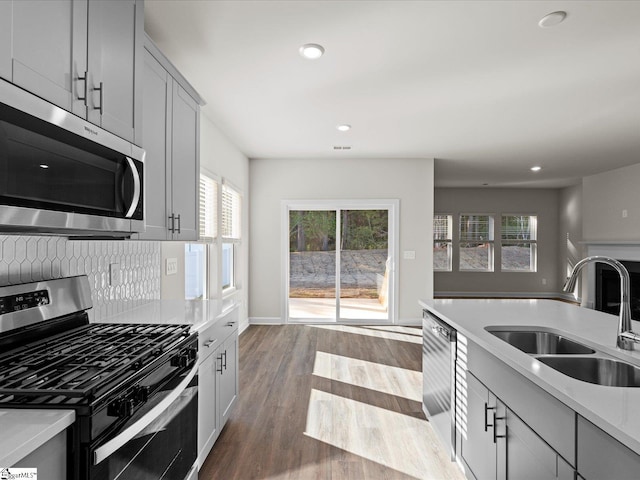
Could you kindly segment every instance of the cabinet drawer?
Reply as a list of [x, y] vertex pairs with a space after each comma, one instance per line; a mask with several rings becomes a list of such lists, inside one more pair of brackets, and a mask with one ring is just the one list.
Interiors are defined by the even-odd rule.
[[576, 429], [575, 412], [551, 395], [473, 342], [469, 342], [467, 368], [475, 375], [502, 401], [568, 462], [571, 466], [575, 467], [576, 450], [575, 441], [575, 433]]
[[215, 351], [230, 335], [237, 331], [238, 327], [237, 316], [238, 318], [237, 308], [231, 309], [231, 311], [220, 317], [214, 322], [199, 333], [199, 342], [198, 349], [201, 362]]
[[640, 456], [602, 430], [578, 415], [578, 448], [577, 461], [579, 474], [587, 480], [605, 479], [610, 480], [627, 480], [640, 477]]

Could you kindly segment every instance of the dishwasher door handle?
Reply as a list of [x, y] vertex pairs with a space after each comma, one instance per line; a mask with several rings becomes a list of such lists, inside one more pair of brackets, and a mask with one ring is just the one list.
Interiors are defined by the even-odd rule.
[[449, 341], [451, 336], [449, 330], [439, 325], [432, 325], [431, 328], [432, 333], [436, 336], [439, 336]]

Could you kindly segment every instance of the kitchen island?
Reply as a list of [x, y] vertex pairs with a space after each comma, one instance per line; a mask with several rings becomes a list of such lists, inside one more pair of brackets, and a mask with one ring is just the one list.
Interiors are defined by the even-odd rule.
[[[487, 387], [489, 411], [497, 412], [498, 426], [506, 415], [500, 412], [501, 405], [491, 406], [494, 393], [498, 403], [506, 397], [522, 396], [522, 392], [529, 392], [528, 399], [540, 394], [558, 405], [558, 422], [544, 427], [554, 431], [566, 419], [568, 426], [575, 429], [566, 436], [575, 438], [572, 445], [565, 448], [564, 441], [554, 446], [555, 438], [546, 438], [532, 425], [533, 430], [576, 470], [586, 478], [591, 478], [581, 471], [580, 465], [588, 465], [587, 452], [593, 446], [585, 440], [581, 442], [581, 433], [595, 426], [629, 449], [631, 459], [640, 454], [640, 388], [604, 386], [578, 380], [563, 374], [492, 334], [489, 330], [503, 330], [533, 327], [563, 335], [610, 357], [640, 366], [640, 351], [625, 351], [616, 347], [618, 317], [554, 300], [513, 300], [439, 299], [430, 304], [419, 302], [423, 308], [452, 326], [458, 331], [460, 341], [464, 342], [462, 354], [468, 363], [469, 382], [465, 381], [465, 387], [477, 381], [476, 370], [482, 373], [480, 380], [482, 388]], [[545, 416], [546, 400], [541, 396], [541, 400], [520, 411], [514, 409], [516, 415], [526, 421], [532, 410], [542, 409]], [[506, 427], [494, 427], [493, 443], [498, 444], [502, 435], [507, 435]], [[640, 331], [640, 323], [633, 321], [633, 330]], [[555, 413], [551, 412], [547, 417], [552, 418]], [[488, 424], [484, 431], [492, 430]]]

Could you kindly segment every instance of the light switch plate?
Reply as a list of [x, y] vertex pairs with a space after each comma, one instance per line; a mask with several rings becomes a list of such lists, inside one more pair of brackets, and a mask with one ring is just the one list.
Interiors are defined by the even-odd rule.
[[166, 275], [173, 275], [177, 274], [178, 270], [178, 262], [177, 258], [167, 258], [166, 261]]
[[413, 251], [404, 251], [403, 254], [403, 258], [409, 260], [413, 260], [416, 258], [415, 253], [417, 252]]

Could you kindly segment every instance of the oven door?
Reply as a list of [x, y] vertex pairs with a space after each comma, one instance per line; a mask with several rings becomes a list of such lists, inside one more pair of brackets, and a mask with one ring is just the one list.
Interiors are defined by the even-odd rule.
[[143, 478], [148, 480], [185, 479], [197, 457], [197, 364], [193, 369], [170, 382], [146, 404], [142, 415], [135, 415], [120, 430], [115, 436], [103, 442], [89, 451], [90, 471], [89, 480], [130, 480]]

